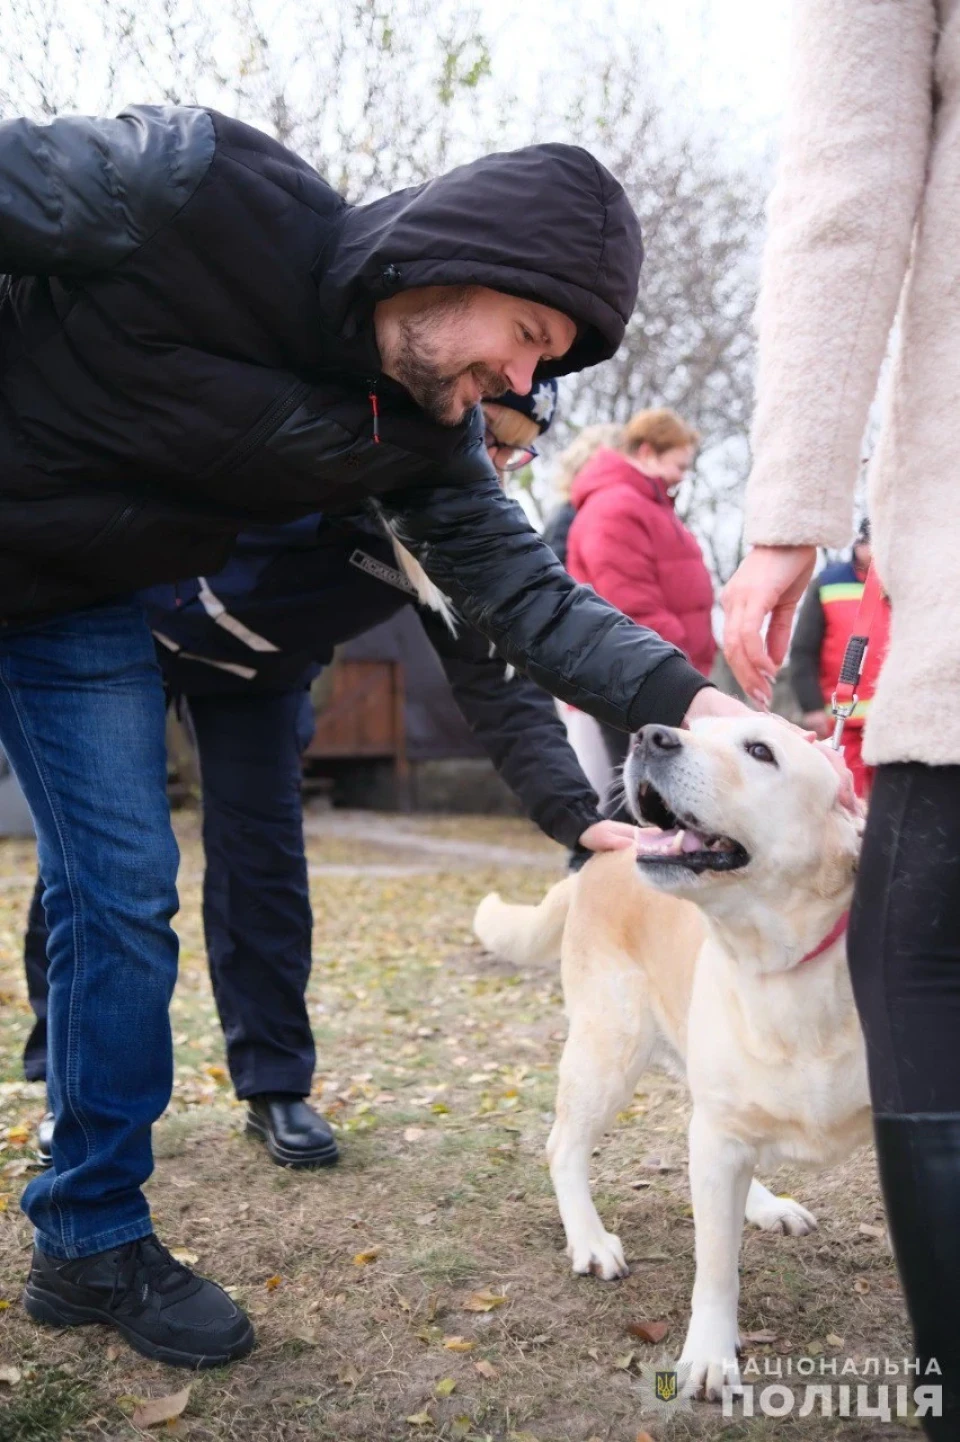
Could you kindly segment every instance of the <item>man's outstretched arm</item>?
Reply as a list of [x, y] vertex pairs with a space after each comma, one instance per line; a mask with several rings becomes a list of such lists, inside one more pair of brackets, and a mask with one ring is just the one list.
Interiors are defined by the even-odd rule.
[[[394, 492], [381, 497], [381, 504], [432, 579], [447, 594], [466, 621], [493, 641], [502, 656], [553, 695], [618, 728], [632, 732], [650, 720], [680, 725], [695, 699], [710, 683], [688, 663], [680, 651], [649, 630], [637, 626], [589, 589], [574, 582], [529, 524], [520, 507], [505, 497], [493, 477], [463, 484]], [[712, 690], [696, 709], [721, 713], [747, 709]]]

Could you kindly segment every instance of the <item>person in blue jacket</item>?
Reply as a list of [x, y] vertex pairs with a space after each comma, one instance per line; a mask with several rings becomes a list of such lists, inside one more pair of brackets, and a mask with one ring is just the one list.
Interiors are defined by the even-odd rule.
[[[188, 706], [201, 764], [205, 858], [203, 916], [211, 977], [235, 1093], [248, 1103], [247, 1131], [262, 1139], [275, 1162], [300, 1168], [335, 1163], [338, 1146], [328, 1124], [307, 1102], [316, 1061], [305, 997], [311, 966], [312, 921], [302, 823], [301, 757], [314, 729], [309, 684], [332, 658], [334, 648], [413, 604], [443, 666], [460, 710], [528, 814], [550, 837], [583, 853], [628, 841], [631, 829], [600, 820], [597, 798], [577, 764], [550, 696], [528, 679], [509, 672], [486, 638], [420, 603], [400, 556], [373, 517], [312, 518], [242, 534], [230, 562], [218, 574], [142, 592], [169, 691]], [[530, 463], [537, 453], [533, 441], [549, 427], [556, 405], [556, 381], [546, 380], [525, 397], [509, 393], [484, 407], [488, 450], [501, 475]], [[36, 1022], [25, 1048], [24, 1067], [28, 1081], [46, 1077], [46, 929], [39, 878], [25, 933], [25, 967]], [[45, 1118], [37, 1136], [40, 1158], [49, 1162], [52, 1118]]]

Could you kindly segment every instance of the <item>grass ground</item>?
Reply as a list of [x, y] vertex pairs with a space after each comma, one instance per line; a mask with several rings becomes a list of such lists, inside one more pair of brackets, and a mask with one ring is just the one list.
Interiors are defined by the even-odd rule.
[[[160, 1235], [233, 1291], [256, 1320], [260, 1345], [243, 1364], [194, 1380], [181, 1418], [152, 1432], [201, 1442], [392, 1442], [419, 1437], [484, 1442], [634, 1442], [639, 1437], [760, 1442], [776, 1439], [919, 1437], [915, 1424], [726, 1418], [704, 1405], [665, 1424], [641, 1415], [637, 1366], [681, 1344], [692, 1277], [693, 1230], [684, 1175], [686, 1100], [676, 1081], [650, 1074], [595, 1161], [599, 1210], [636, 1265], [626, 1282], [610, 1285], [570, 1275], [543, 1157], [563, 1028], [558, 978], [552, 967], [521, 974], [481, 953], [468, 930], [473, 906], [489, 888], [534, 901], [561, 865], [558, 851], [520, 821], [314, 817], [309, 842], [316, 929], [310, 1004], [320, 1054], [315, 1096], [341, 1132], [343, 1164], [331, 1172], [297, 1173], [276, 1168], [242, 1132], [243, 1111], [232, 1099], [205, 967], [199, 910], [201, 858], [196, 817], [178, 820], [182, 851], [182, 973], [173, 1008], [177, 1066], [174, 1099], [156, 1131], [157, 1170], [148, 1188]], [[4, 1442], [136, 1438], [138, 1403], [179, 1391], [191, 1377], [141, 1360], [101, 1328], [59, 1333], [34, 1328], [18, 1305], [31, 1239], [16, 1200], [31, 1171], [30, 1140], [44, 1098], [20, 1081], [19, 1054], [30, 1022], [20, 968], [21, 929], [33, 878], [31, 847], [9, 842], [0, 845], [0, 1434]], [[843, 1167], [818, 1175], [779, 1174], [772, 1185], [798, 1196], [820, 1216], [820, 1231], [797, 1240], [750, 1232], [743, 1253], [741, 1326], [771, 1340], [750, 1345], [756, 1357], [904, 1357], [909, 1351], [901, 1299], [886, 1244], [872, 1156], [863, 1152]], [[656, 1321], [669, 1329], [657, 1347], [638, 1340], [628, 1329]], [[449, 862], [429, 841], [468, 844]], [[515, 848], [524, 865], [509, 866], [502, 847]]]

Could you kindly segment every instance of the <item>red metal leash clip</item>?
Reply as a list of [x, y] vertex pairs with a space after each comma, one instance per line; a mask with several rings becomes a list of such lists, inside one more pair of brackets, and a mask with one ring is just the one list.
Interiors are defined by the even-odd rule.
[[846, 722], [853, 713], [859, 699], [857, 692], [879, 605], [883, 598], [883, 591], [875, 569], [871, 563], [866, 577], [853, 632], [848, 640], [838, 681], [832, 700], [832, 712], [836, 722], [830, 745], [839, 752]]

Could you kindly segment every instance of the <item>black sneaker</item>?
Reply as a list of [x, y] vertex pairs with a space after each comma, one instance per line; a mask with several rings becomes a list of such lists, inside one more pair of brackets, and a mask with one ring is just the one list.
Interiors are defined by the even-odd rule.
[[60, 1327], [99, 1323], [114, 1327], [137, 1353], [170, 1365], [202, 1369], [222, 1365], [248, 1354], [256, 1339], [250, 1320], [218, 1285], [197, 1275], [175, 1260], [153, 1234], [120, 1247], [76, 1260], [62, 1261], [36, 1249], [22, 1300], [27, 1314], [37, 1322]]
[[263, 1140], [270, 1155], [277, 1164], [297, 1168], [308, 1168], [333, 1165], [337, 1162], [339, 1154], [336, 1140], [328, 1122], [301, 1098], [285, 1094], [265, 1093], [248, 1098], [247, 1133]]
[[52, 1144], [54, 1125], [53, 1112], [47, 1111], [38, 1124], [36, 1135], [36, 1151], [39, 1164], [44, 1167], [52, 1166]]

